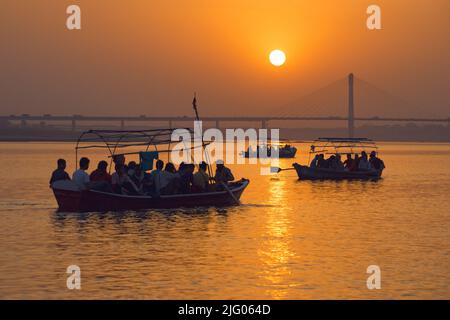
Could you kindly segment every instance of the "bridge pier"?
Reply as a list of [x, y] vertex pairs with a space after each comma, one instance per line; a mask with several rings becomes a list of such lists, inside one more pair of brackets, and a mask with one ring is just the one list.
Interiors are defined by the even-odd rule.
[[124, 130], [125, 126], [125, 120], [122, 119], [120, 122], [120, 126], [121, 130]]
[[21, 127], [26, 127], [27, 125], [27, 121], [25, 120], [21, 120]]
[[220, 128], [219, 125], [219, 120], [216, 120], [215, 123], [215, 128], [219, 129]]
[[75, 131], [76, 129], [76, 121], [77, 120], [73, 119], [71, 121], [71, 127], [72, 131]]
[[354, 133], [355, 129], [354, 124], [354, 77], [353, 73], [350, 73], [348, 79], [348, 134], [349, 138], [354, 138]]
[[169, 128], [172, 128], [173, 124], [173, 121], [171, 120], [168, 121]]
[[268, 128], [268, 124], [269, 120], [262, 120], [261, 123], [261, 127], [262, 129], [266, 129]]

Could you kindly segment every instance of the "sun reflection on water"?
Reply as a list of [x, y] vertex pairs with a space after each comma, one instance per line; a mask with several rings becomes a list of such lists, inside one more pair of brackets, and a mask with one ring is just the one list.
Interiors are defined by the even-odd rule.
[[286, 188], [286, 181], [278, 181], [270, 185], [269, 192], [270, 196], [269, 203], [273, 205], [267, 213], [266, 219], [266, 228], [262, 237], [262, 241], [258, 250], [258, 254], [265, 269], [260, 271], [259, 275], [262, 279], [261, 283], [266, 289], [267, 294], [274, 299], [281, 299], [285, 298], [291, 285], [288, 279], [292, 273], [290, 261], [294, 254], [290, 247], [291, 235], [290, 230], [291, 218], [290, 220], [291, 210], [285, 208], [283, 201]]

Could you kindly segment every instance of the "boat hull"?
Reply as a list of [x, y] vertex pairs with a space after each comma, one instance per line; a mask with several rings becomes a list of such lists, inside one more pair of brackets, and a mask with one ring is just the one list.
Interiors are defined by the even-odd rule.
[[234, 194], [234, 199], [228, 191], [223, 191], [170, 195], [163, 195], [159, 197], [141, 196], [133, 196], [109, 193], [91, 190], [81, 191], [74, 190], [70, 188], [65, 188], [54, 186], [53, 190], [58, 206], [58, 211], [67, 212], [87, 212], [91, 211], [96, 212], [133, 210], [158, 209], [167, 209], [197, 207], [210, 207], [208, 206], [221, 207], [232, 206], [237, 205], [236, 199], [240, 198], [243, 192], [249, 183], [249, 180], [243, 179], [230, 185], [229, 190]]
[[356, 172], [342, 171], [338, 171], [330, 169], [320, 168], [311, 168], [307, 166], [303, 166], [295, 163], [293, 165], [297, 173], [298, 177], [302, 180], [376, 180], [381, 178], [383, 170], [360, 171]]

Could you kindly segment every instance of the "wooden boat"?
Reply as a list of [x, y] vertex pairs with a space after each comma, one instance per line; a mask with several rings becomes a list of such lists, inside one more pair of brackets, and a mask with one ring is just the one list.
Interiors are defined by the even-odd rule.
[[295, 169], [300, 180], [306, 180], [375, 180], [381, 178], [382, 172], [383, 170], [356, 171], [352, 172], [348, 171], [337, 171], [332, 169], [320, 168], [312, 168], [294, 163], [293, 166]]
[[[59, 207], [59, 211], [68, 212], [93, 212], [116, 211], [133, 210], [156, 209], [193, 208], [194, 207], [218, 207], [233, 206], [237, 205], [236, 199], [240, 199], [242, 194], [250, 182], [246, 178], [239, 181], [228, 184], [229, 191], [225, 190], [212, 192], [194, 193], [185, 194], [163, 195], [158, 197], [116, 194], [93, 190], [88, 190], [80, 191], [76, 185], [70, 181], [58, 181], [53, 184], [52, 188]], [[229, 195], [230, 191], [234, 196]]]
[[[239, 199], [250, 182], [246, 178], [226, 184], [214, 184], [210, 185], [211, 192], [205, 192], [156, 196], [120, 194], [95, 190], [80, 190], [73, 181], [57, 181], [51, 186], [60, 211], [69, 212], [141, 210], [148, 209], [165, 209], [197, 207], [207, 207], [211, 206], [218, 207], [240, 205]], [[147, 152], [152, 145], [152, 152], [168, 154], [174, 150], [170, 148], [172, 132], [177, 129], [155, 129], [149, 130], [122, 131], [116, 130], [90, 130], [82, 133], [75, 147], [76, 153], [75, 162], [78, 163], [78, 152], [83, 149], [100, 148], [108, 150], [110, 161], [109, 169], [114, 166], [113, 159], [127, 155], [141, 155], [141, 151], [135, 152], [120, 152], [125, 148], [138, 148]], [[168, 146], [166, 150], [157, 150], [160, 145]], [[212, 168], [208, 167], [211, 176]], [[202, 148], [208, 143], [203, 143]]]
[[[333, 155], [340, 154], [342, 155], [349, 154], [353, 155], [361, 153], [363, 151], [368, 152], [378, 150], [378, 147], [374, 141], [366, 138], [320, 138], [315, 140], [311, 146], [310, 155], [308, 162], [310, 161], [312, 155], [321, 154], [326, 154]], [[341, 169], [321, 168], [302, 165], [294, 162], [293, 166], [300, 180], [376, 180], [381, 178], [383, 172], [383, 168], [379, 170], [373, 169], [367, 170], [349, 171], [343, 168]]]
[[273, 155], [278, 154], [278, 158], [294, 158], [298, 149], [293, 146], [287, 145], [276, 145], [268, 144], [266, 145], [257, 146], [256, 150], [252, 150], [250, 146], [246, 151], [241, 153], [242, 156], [246, 158], [265, 158], [270, 157]]

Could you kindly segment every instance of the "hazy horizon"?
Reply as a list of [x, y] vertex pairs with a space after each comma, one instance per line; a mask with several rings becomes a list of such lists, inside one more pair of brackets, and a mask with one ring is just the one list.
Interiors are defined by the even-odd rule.
[[[339, 7], [332, 0], [306, 1], [240, 1], [234, 0], [209, 2], [197, 0], [154, 2], [140, 0], [128, 1], [45, 0], [29, 2], [2, 0], [0, 15], [2, 46], [0, 53], [2, 68], [0, 91], [0, 115], [28, 113], [37, 114], [192, 115], [191, 103], [193, 92], [197, 91], [201, 115], [301, 114], [345, 114], [345, 82], [322, 95], [317, 90], [353, 72], [356, 76], [395, 96], [399, 99], [379, 99], [375, 91], [356, 86], [357, 115], [449, 117], [450, 113], [450, 44], [448, 40], [450, 2], [443, 0], [434, 1], [414, 0], [341, 1]], [[79, 4], [82, 14], [82, 30], [70, 31], [65, 28], [66, 9], [69, 4]], [[377, 3], [382, 9], [382, 31], [369, 31], [366, 27], [366, 7]], [[277, 68], [268, 63], [268, 54], [273, 48], [286, 51], [287, 59], [285, 66]], [[305, 100], [301, 97], [316, 92]]]

